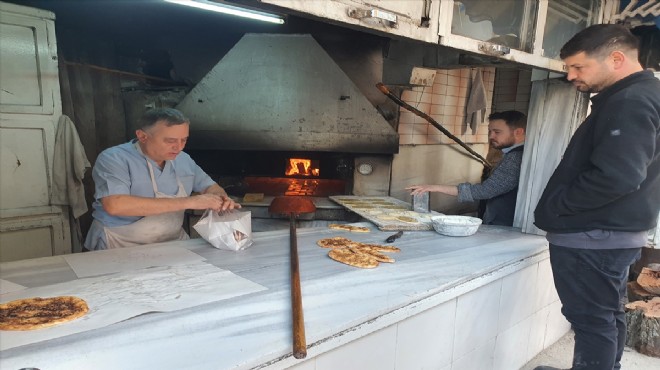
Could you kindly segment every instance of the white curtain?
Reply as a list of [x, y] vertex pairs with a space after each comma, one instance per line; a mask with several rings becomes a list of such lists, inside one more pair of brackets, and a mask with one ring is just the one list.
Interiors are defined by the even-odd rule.
[[571, 84], [559, 79], [547, 79], [533, 82], [530, 98], [525, 149], [523, 157], [517, 202], [514, 220], [514, 227], [519, 227], [526, 233], [542, 235], [546, 234], [534, 225], [534, 210], [541, 195], [549, 179], [559, 162], [573, 133], [586, 116], [588, 102], [588, 97], [584, 94], [578, 92]]

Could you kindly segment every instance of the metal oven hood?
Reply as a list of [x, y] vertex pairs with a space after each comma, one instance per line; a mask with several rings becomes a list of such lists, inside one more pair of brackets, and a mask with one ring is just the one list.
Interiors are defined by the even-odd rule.
[[267, 150], [290, 151], [323, 151], [355, 153], [397, 153], [399, 137], [397, 133], [314, 39], [310, 35], [246, 34], [192, 90], [177, 107], [191, 119], [191, 134], [187, 146], [192, 149], [209, 150]]

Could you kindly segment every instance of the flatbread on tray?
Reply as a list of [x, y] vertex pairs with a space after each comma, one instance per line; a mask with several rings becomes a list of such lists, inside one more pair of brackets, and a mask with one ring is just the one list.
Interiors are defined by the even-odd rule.
[[72, 321], [85, 315], [89, 310], [87, 303], [83, 299], [73, 296], [60, 296], [48, 298], [28, 298], [11, 301], [6, 303], [0, 304], [0, 330], [11, 331], [25, 331], [45, 328], [61, 324]]
[[370, 232], [370, 230], [368, 227], [356, 226], [344, 224], [330, 224], [327, 226], [331, 229], [342, 230], [353, 232]]

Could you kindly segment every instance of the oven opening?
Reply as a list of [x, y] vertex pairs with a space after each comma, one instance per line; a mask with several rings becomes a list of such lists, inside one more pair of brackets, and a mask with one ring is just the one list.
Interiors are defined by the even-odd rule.
[[269, 151], [233, 151], [211, 150], [191, 150], [187, 152], [199, 165], [231, 195], [241, 197], [248, 193], [262, 193], [267, 196], [304, 196], [327, 197], [333, 195], [340, 195], [351, 194], [353, 185], [353, 169], [354, 155], [340, 152], [291, 152]]
[[284, 173], [285, 176], [319, 177], [320, 175], [319, 160], [314, 160], [306, 158], [288, 158], [286, 161], [286, 169]]

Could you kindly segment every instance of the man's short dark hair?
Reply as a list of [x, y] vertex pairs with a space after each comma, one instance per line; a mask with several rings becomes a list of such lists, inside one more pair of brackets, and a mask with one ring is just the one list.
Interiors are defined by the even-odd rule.
[[521, 128], [526, 130], [527, 119], [526, 115], [521, 112], [514, 110], [510, 110], [508, 111], [496, 112], [489, 115], [488, 117], [488, 121], [495, 120], [504, 120], [507, 125], [512, 129]]
[[581, 52], [585, 52], [590, 57], [601, 58], [606, 56], [615, 50], [633, 51], [638, 52], [640, 43], [638, 38], [633, 35], [627, 28], [621, 25], [611, 24], [597, 24], [589, 27], [579, 32], [570, 39], [562, 48], [560, 52], [560, 58], [563, 59], [573, 56]]
[[180, 124], [189, 123], [189, 119], [184, 116], [182, 112], [173, 108], [154, 108], [146, 111], [140, 119], [138, 123], [140, 129], [145, 130], [150, 128], [160, 121], [164, 121], [167, 126], [179, 125]]

